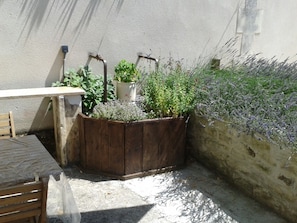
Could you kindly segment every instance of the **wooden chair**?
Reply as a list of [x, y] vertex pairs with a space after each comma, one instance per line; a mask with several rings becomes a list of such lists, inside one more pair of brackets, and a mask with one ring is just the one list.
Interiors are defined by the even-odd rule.
[[0, 115], [0, 139], [4, 139], [17, 136], [16, 135], [15, 133], [15, 129], [14, 122], [12, 112], [10, 111], [9, 113], [1, 114]]
[[20, 222], [31, 222], [46, 223], [46, 204], [47, 196], [48, 184], [47, 180], [42, 180], [29, 183], [0, 189], [0, 223], [9, 222], [13, 223]]

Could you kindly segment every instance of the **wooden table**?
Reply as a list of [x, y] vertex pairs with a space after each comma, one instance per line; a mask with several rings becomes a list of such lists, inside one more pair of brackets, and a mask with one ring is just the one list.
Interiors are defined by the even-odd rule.
[[52, 156], [48, 152], [42, 144], [35, 135], [28, 135], [26, 136], [0, 140], [0, 187], [6, 187], [18, 184], [27, 182], [34, 181], [36, 176], [40, 178], [48, 178], [50, 174], [55, 177], [59, 177], [60, 173], [63, 171]]
[[76, 119], [77, 114], [82, 111], [81, 99], [81, 95], [85, 95], [85, 91], [83, 89], [71, 87], [46, 87], [42, 88], [13, 89], [4, 90], [0, 90], [0, 100], [15, 99], [22, 99], [38, 97], [52, 97], [55, 135], [56, 145], [57, 158], [59, 162], [62, 166], [67, 166], [68, 163], [73, 163], [78, 161], [79, 153], [79, 139], [77, 136], [78, 134]]

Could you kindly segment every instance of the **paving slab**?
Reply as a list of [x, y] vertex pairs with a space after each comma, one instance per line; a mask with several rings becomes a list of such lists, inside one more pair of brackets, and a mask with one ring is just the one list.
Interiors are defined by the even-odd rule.
[[[215, 223], [225, 222], [236, 223], [261, 223], [265, 222], [274, 223], [287, 223], [284, 219], [262, 205], [251, 199], [229, 184], [213, 172], [204, 167], [195, 161], [190, 161], [184, 169], [145, 177], [132, 179], [124, 181], [111, 179], [100, 175], [90, 174], [85, 173], [77, 168], [71, 168], [65, 169], [65, 173], [72, 191], [78, 209], [81, 215], [81, 223], [119, 223], [132, 223], [136, 222], [145, 223], [188, 223], [192, 222]], [[62, 222], [61, 219], [49, 215], [49, 223]]]

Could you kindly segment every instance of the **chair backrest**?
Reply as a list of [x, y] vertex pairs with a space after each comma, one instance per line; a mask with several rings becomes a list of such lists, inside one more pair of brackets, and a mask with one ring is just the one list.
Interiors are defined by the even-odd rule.
[[17, 136], [16, 135], [15, 132], [15, 128], [14, 124], [13, 115], [11, 111], [8, 113], [0, 114], [0, 139], [4, 139]]
[[17, 221], [21, 219], [25, 220], [26, 219], [38, 219], [38, 222], [46, 222], [46, 210], [47, 188], [47, 182], [43, 181], [30, 182], [31, 183], [14, 186], [0, 189], [0, 222], [8, 222]]

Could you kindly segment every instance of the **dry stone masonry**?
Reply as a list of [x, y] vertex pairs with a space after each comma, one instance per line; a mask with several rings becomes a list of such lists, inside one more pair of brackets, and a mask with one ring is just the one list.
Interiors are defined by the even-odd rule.
[[297, 156], [292, 154], [292, 150], [277, 145], [270, 142], [260, 135], [252, 135], [238, 130], [229, 123], [219, 121], [209, 122], [204, 118], [197, 116], [191, 118], [188, 131], [188, 140], [191, 153], [202, 163], [226, 176], [230, 181], [256, 200], [268, 206], [287, 219], [293, 222], [297, 222], [297, 191], [296, 186], [297, 160]]

